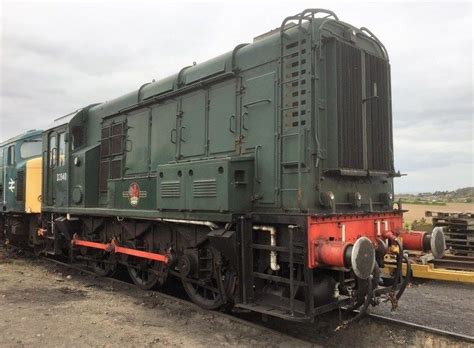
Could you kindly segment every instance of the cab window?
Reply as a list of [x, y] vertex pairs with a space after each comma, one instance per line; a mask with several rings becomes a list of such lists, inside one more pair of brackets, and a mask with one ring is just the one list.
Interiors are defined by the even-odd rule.
[[84, 130], [82, 126], [74, 126], [72, 129], [72, 149], [73, 151], [83, 146], [84, 144]]
[[40, 140], [33, 140], [31, 141], [27, 141], [22, 144], [20, 148], [20, 155], [22, 159], [25, 159], [41, 155], [42, 148], [42, 144]]
[[56, 136], [52, 135], [54, 136], [50, 136], [49, 141], [48, 147], [49, 149], [49, 166], [52, 167], [56, 166], [57, 162], [57, 155], [56, 140]]
[[59, 147], [58, 160], [58, 164], [59, 166], [63, 166], [65, 165], [66, 145], [65, 133], [60, 133], [59, 136]]

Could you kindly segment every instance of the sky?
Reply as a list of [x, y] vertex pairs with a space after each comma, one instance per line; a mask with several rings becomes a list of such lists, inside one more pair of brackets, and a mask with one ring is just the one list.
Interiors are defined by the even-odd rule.
[[195, 62], [201, 62], [233, 49], [239, 43], [251, 42], [255, 36], [278, 27], [285, 17], [316, 6], [333, 10], [343, 22], [368, 28], [387, 46], [392, 68], [392, 85], [395, 167], [407, 176], [395, 180], [395, 192], [408, 193], [455, 189], [474, 185], [473, 24], [473, 2], [368, 2], [302, 1], [176, 2], [59, 1], [41, 2], [0, 0], [0, 142], [25, 130], [45, 128], [54, 119], [89, 104], [109, 100], [136, 89], [144, 83], [166, 77]]

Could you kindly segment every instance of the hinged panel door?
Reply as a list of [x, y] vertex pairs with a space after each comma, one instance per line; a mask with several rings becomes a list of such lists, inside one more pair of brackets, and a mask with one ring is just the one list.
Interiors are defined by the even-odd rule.
[[255, 175], [255, 195], [254, 199], [259, 203], [274, 203], [275, 197], [275, 132], [276, 110], [275, 92], [276, 76], [275, 70], [262, 75], [249, 78], [243, 81], [244, 92], [242, 98], [241, 130], [245, 152], [254, 154], [255, 158], [255, 166], [254, 171]]
[[127, 116], [126, 159], [125, 175], [128, 176], [138, 174], [148, 173], [149, 165], [149, 146], [150, 114], [148, 109], [135, 114]]
[[197, 92], [183, 97], [181, 101], [181, 111], [179, 115], [181, 119], [178, 135], [180, 143], [180, 157], [185, 158], [203, 155], [205, 154], [206, 138], [206, 95], [204, 91], [199, 91]]
[[235, 152], [236, 146], [237, 123], [236, 112], [236, 81], [232, 79], [232, 81], [213, 86], [209, 92], [209, 153], [213, 154], [229, 152]]
[[152, 108], [151, 142], [151, 170], [156, 172], [158, 164], [164, 164], [176, 160], [177, 150], [177, 103], [174, 101], [159, 105]]

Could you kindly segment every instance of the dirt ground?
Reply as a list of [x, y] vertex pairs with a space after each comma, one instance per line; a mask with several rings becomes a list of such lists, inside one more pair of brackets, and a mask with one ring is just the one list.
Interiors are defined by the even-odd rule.
[[5, 253], [0, 250], [0, 347], [80, 347], [89, 346], [98, 347], [197, 346], [273, 346], [288, 347], [301, 346], [301, 342], [287, 337], [273, 334], [264, 329], [259, 329], [243, 325], [222, 317], [212, 312], [199, 310], [195, 306], [166, 298], [155, 293], [142, 291], [129, 286], [115, 283], [105, 279], [83, 274], [45, 261], [23, 258], [5, 259]]
[[[39, 259], [24, 256], [6, 255], [4, 249], [0, 248], [0, 347], [149, 347], [172, 346], [198, 347], [231, 346], [260, 347], [301, 347], [306, 345], [301, 340], [309, 341], [313, 346], [346, 347], [406, 346], [411, 347], [469, 347], [465, 343], [401, 327], [389, 326], [366, 318], [339, 331], [334, 330], [341, 323], [337, 312], [318, 318], [314, 324], [292, 323], [273, 318], [264, 324], [258, 314], [246, 314], [242, 317], [276, 330], [284, 335], [236, 322], [213, 312], [202, 310], [191, 304], [168, 298], [159, 293], [142, 291], [132, 286], [85, 274]], [[428, 282], [418, 286], [410, 287], [400, 302], [400, 310], [391, 315], [387, 305], [373, 311], [440, 328], [472, 335], [474, 316], [474, 287], [455, 283], [438, 286], [436, 282]], [[290, 336], [301, 338], [295, 341]]]
[[[456, 213], [467, 212], [474, 213], [474, 203], [448, 203], [444, 206], [427, 205], [409, 204], [403, 204], [402, 207], [404, 210], [408, 210], [408, 212], [404, 214], [404, 221], [411, 224], [415, 220], [419, 220], [425, 216], [425, 211], [446, 212]], [[431, 218], [426, 218], [428, 222], [432, 223], [431, 222]]]
[[396, 311], [390, 312], [390, 306], [380, 306], [373, 308], [371, 312], [397, 319], [405, 320], [414, 323], [448, 331], [454, 332], [474, 337], [474, 285], [460, 283], [429, 280], [422, 280], [416, 279], [408, 288], [400, 300]]

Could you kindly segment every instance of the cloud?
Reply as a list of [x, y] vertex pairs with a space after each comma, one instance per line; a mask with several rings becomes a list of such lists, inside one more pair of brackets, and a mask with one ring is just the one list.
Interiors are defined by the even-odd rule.
[[[171, 75], [194, 61], [201, 62], [232, 49], [238, 44], [251, 41], [257, 35], [279, 26], [284, 17], [314, 6], [314, 2], [258, 2], [200, 3], [142, 2], [16, 2], [2, 1], [1, 42], [0, 141], [27, 129], [44, 127], [53, 119], [86, 105], [111, 99], [136, 89], [143, 83]], [[371, 29], [386, 45], [391, 59], [395, 157], [396, 167], [409, 176], [397, 180], [397, 191], [425, 191], [473, 185], [473, 61], [472, 4], [468, 2], [430, 3], [378, 2], [365, 3], [325, 2], [317, 5], [335, 11], [343, 21]]]

